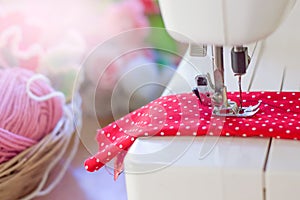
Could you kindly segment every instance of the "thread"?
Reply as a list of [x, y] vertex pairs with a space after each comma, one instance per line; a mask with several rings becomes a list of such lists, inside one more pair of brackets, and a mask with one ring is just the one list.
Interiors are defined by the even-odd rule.
[[39, 142], [44, 137], [52, 131], [62, 116], [64, 99], [62, 93], [56, 91], [49, 85], [49, 81], [44, 76], [36, 74], [28, 70], [19, 68], [0, 69], [0, 163], [7, 161], [21, 152]]

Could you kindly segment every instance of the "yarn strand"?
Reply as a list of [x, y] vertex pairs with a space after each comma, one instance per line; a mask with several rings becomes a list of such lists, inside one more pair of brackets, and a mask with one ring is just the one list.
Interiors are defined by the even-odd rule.
[[64, 104], [65, 102], [65, 97], [63, 93], [61, 92], [55, 91], [51, 93], [47, 94], [43, 96], [38, 96], [32, 93], [31, 88], [32, 83], [37, 80], [42, 80], [49, 84], [50, 84], [50, 80], [48, 78], [41, 74], [36, 74], [38, 75], [35, 75], [28, 80], [26, 86], [26, 91], [30, 98], [34, 99], [36, 101], [45, 101], [55, 97], [60, 97], [63, 101]]

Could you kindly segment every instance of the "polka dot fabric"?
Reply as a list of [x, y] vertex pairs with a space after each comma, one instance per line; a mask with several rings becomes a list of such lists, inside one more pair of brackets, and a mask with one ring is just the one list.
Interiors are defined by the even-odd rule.
[[[97, 138], [99, 145], [99, 149], [98, 153], [85, 161], [85, 167], [88, 171], [92, 172], [97, 170], [115, 157], [117, 157], [115, 173], [119, 172], [122, 166], [122, 162], [126, 152], [138, 137], [161, 136], [199, 136], [208, 135], [217, 136], [264, 137], [272, 137], [284, 139], [300, 139], [300, 92], [247, 92], [243, 94], [243, 106], [255, 105], [258, 101], [262, 101], [259, 112], [255, 116], [246, 118], [212, 116], [212, 108], [208, 105], [202, 105], [198, 99], [194, 94], [190, 93], [181, 94], [166, 96], [153, 101], [145, 106], [112, 123], [106, 127], [98, 131]], [[228, 94], [228, 98], [237, 102], [239, 97], [239, 93], [233, 92]]]

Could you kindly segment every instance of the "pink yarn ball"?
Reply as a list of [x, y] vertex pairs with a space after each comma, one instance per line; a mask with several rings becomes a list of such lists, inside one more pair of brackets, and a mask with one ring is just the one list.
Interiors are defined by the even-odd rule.
[[[39, 142], [41, 139], [52, 131], [62, 116], [63, 110], [63, 102], [58, 96], [44, 101], [36, 101], [27, 95], [26, 88], [27, 81], [35, 75], [32, 71], [19, 68], [0, 69], [0, 150], [0, 164], [10, 159], [26, 149]], [[50, 85], [43, 80], [38, 79], [32, 82], [30, 89], [33, 94], [37, 96], [43, 96], [53, 92], [54, 90]]]

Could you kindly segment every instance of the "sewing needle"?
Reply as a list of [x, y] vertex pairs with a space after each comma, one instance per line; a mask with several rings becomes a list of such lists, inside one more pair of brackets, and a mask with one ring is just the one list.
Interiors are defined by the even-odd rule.
[[242, 97], [242, 92], [241, 79], [241, 75], [238, 75], [238, 79], [239, 91], [239, 97], [240, 105], [240, 109], [241, 111], [243, 106], [242, 105], [243, 102]]

